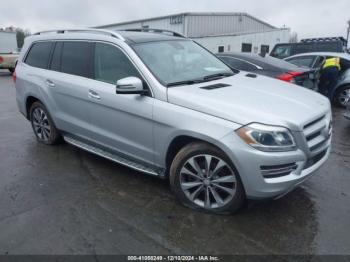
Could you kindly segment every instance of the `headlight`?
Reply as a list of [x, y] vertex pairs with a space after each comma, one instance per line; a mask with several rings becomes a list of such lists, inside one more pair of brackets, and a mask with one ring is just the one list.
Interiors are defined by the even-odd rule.
[[246, 143], [255, 148], [262, 151], [273, 152], [292, 151], [296, 149], [296, 145], [293, 136], [287, 128], [275, 126], [270, 126], [261, 124], [253, 123], [236, 130], [236, 132]]

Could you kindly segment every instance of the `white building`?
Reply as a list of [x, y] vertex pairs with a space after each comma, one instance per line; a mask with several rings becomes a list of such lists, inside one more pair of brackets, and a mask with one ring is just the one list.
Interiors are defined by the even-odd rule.
[[182, 13], [174, 15], [152, 18], [134, 21], [106, 25], [95, 27], [98, 28], [114, 30], [142, 28], [147, 28], [168, 30], [176, 32], [195, 40], [213, 52], [221, 52], [238, 51], [260, 53], [269, 52], [273, 47], [277, 43], [289, 42], [290, 38], [290, 28], [277, 28], [245, 13]]

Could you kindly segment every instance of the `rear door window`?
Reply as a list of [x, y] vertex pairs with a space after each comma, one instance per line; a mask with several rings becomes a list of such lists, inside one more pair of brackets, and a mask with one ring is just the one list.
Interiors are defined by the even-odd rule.
[[53, 42], [38, 42], [33, 44], [25, 60], [25, 63], [31, 66], [44, 69], [47, 69], [48, 67], [49, 60], [53, 44]]
[[84, 77], [91, 78], [93, 77], [93, 73], [92, 58], [93, 44], [89, 42], [71, 41], [73, 42], [63, 42], [61, 61], [61, 72], [65, 73]]

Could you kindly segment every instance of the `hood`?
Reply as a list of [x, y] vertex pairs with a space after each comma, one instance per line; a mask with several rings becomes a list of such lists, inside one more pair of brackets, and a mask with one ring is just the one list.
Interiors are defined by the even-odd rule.
[[[327, 98], [315, 92], [299, 86], [264, 76], [249, 77], [247, 72], [241, 72], [233, 76], [214, 81], [192, 85], [179, 86], [168, 88], [168, 102], [177, 105], [208, 114], [243, 125], [255, 122], [272, 125], [283, 126], [295, 131], [301, 131], [304, 125], [330, 112], [330, 104]], [[200, 88], [213, 85], [216, 84], [225, 84], [230, 86], [211, 89], [206, 89]]]

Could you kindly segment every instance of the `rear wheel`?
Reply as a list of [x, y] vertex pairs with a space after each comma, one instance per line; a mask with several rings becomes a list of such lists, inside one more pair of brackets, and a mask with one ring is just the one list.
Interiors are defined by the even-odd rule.
[[59, 132], [55, 126], [50, 115], [49, 114], [47, 110], [43, 104], [39, 102], [34, 102], [30, 109], [30, 119], [32, 126], [34, 132], [39, 142], [49, 145], [52, 145], [57, 144], [62, 141]]
[[239, 210], [244, 203], [245, 198], [245, 194], [243, 186], [237, 171], [228, 158], [223, 152], [215, 147], [205, 143], [191, 143], [183, 148], [174, 159], [170, 169], [170, 182], [173, 191], [181, 202], [186, 206], [192, 208], [220, 214], [233, 213]]
[[339, 89], [336, 93], [334, 97], [334, 101], [336, 105], [342, 107], [346, 107], [348, 99], [350, 98], [350, 84], [349, 86], [345, 86], [340, 88]]

